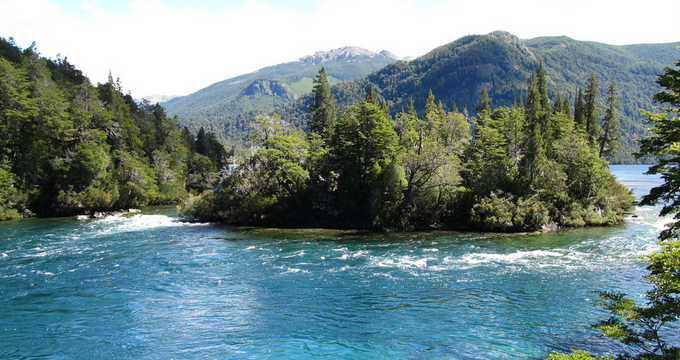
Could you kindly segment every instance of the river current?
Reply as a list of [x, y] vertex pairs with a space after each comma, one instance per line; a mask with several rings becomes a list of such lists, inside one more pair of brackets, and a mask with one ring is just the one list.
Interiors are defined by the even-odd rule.
[[[444, 232], [377, 234], [324, 230], [235, 229], [218, 225], [180, 222], [173, 207], [147, 208], [141, 213], [92, 220], [58, 219], [34, 219], [0, 222], [0, 359], [280, 359], [297, 358], [394, 359], [543, 359], [553, 350], [585, 349], [601, 355], [621, 351], [619, 343], [602, 337], [588, 326], [609, 316], [594, 304], [600, 290], [624, 291], [638, 298], [650, 285], [640, 277], [647, 272], [638, 257], [659, 250], [656, 239], [665, 221], [657, 217], [658, 208], [637, 208], [636, 215], [620, 226], [559, 231], [545, 234], [501, 234]], [[658, 177], [641, 175], [646, 166], [611, 166], [618, 178], [640, 196], [662, 181]]]

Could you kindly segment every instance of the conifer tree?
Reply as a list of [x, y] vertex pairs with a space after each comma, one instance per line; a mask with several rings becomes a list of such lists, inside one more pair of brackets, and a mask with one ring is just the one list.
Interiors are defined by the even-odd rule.
[[621, 124], [616, 115], [616, 110], [621, 107], [617, 94], [616, 87], [612, 82], [609, 87], [605, 113], [602, 126], [602, 134], [599, 139], [600, 146], [599, 149], [599, 156], [610, 156], [614, 154], [620, 145], [621, 141]]
[[331, 92], [324, 67], [322, 67], [314, 81], [314, 85], [313, 89], [314, 95], [314, 99], [309, 111], [310, 115], [309, 122], [309, 127], [311, 133], [320, 135], [323, 139], [328, 140], [332, 135], [333, 127], [336, 121], [338, 109], [334, 98]]
[[542, 62], [541, 62], [536, 74], [537, 76], [537, 83], [539, 95], [541, 96], [540, 101], [541, 107], [543, 112], [547, 114], [550, 110], [549, 99], [547, 93], [547, 82], [544, 68]]
[[478, 105], [476, 110], [479, 115], [483, 112], [487, 112], [489, 115], [491, 112], [491, 108], [490, 104], [491, 100], [489, 96], [488, 95], [486, 88], [483, 88], [480, 95]]
[[431, 89], [430, 89], [426, 100], [425, 109], [423, 120], [426, 133], [430, 131], [435, 127], [437, 118], [438, 117], [437, 110], [434, 99], [435, 98]]
[[557, 93], [554, 103], [553, 108], [553, 114], [562, 113], [564, 113], [563, 103], [562, 101], [561, 94]]
[[573, 114], [571, 109], [571, 105], [569, 100], [569, 96], [567, 95], [566, 94], [562, 102], [562, 108], [564, 112], [567, 116], [568, 118], [573, 120]]
[[574, 121], [576, 125], [577, 125], [579, 129], [585, 129], [585, 106], [582, 89], [579, 87], [577, 98], [574, 107]]
[[366, 103], [370, 103], [375, 105], [380, 106], [377, 94], [375, 92], [372, 83], [369, 83], [369, 87], [366, 92], [365, 101]]
[[599, 93], [597, 79], [595, 73], [592, 72], [587, 82], [586, 90], [584, 96], [585, 107], [584, 108], [584, 113], [585, 129], [591, 144], [594, 144], [599, 137], [600, 133], [600, 129], [597, 122], [598, 122], [599, 111], [598, 106], [598, 99]]
[[545, 137], [542, 131], [542, 117], [544, 117], [541, 102], [541, 96], [539, 92], [538, 79], [537, 74], [533, 73], [530, 78], [527, 93], [527, 100], [525, 112], [526, 123], [525, 121], [527, 138], [525, 148], [526, 153], [524, 159], [525, 166], [529, 177], [529, 181], [533, 182], [538, 168], [538, 164], [545, 154], [544, 148], [545, 146]]

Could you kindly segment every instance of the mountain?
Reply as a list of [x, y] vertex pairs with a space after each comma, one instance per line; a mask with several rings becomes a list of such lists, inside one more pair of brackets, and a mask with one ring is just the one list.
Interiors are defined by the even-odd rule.
[[141, 103], [145, 100], [152, 104], [159, 103], [163, 103], [169, 101], [174, 98], [178, 97], [177, 95], [173, 95], [169, 96], [165, 95], [155, 94], [153, 95], [149, 95], [139, 99], [134, 99], [137, 103]]
[[[314, 79], [321, 67], [325, 67], [329, 82], [333, 84], [352, 79], [364, 77], [370, 73], [398, 60], [397, 56], [387, 51], [377, 53], [357, 47], [345, 47], [325, 52], [319, 52], [301, 58], [295, 61], [264, 68], [252, 73], [239, 76], [218, 82], [187, 96], [177, 97], [162, 103], [169, 115], [179, 115], [183, 125], [187, 125], [195, 132], [203, 124], [217, 133], [223, 133], [225, 129], [215, 129], [214, 121], [234, 121], [251, 111], [269, 112], [285, 104], [311, 92]], [[211, 119], [210, 124], [205, 124], [206, 119]]]
[[[434, 49], [425, 55], [409, 62], [397, 61], [365, 77], [334, 85], [332, 91], [341, 110], [352, 103], [362, 99], [369, 82], [373, 84], [376, 92], [385, 100], [393, 115], [405, 108], [412, 96], [417, 111], [422, 114], [428, 91], [432, 90], [436, 100], [441, 100], [448, 110], [455, 104], [461, 111], [465, 109], [474, 117], [481, 89], [486, 88], [492, 100], [491, 107], [508, 106], [521, 103], [526, 96], [527, 81], [532, 73], [543, 63], [548, 81], [548, 92], [552, 101], [558, 93], [568, 97], [572, 107], [579, 88], [585, 88], [587, 79], [593, 72], [597, 76], [600, 92], [600, 107], [604, 104], [606, 91], [610, 83], [615, 83], [622, 106], [617, 115], [622, 124], [623, 145], [618, 155], [619, 161], [634, 162], [631, 153], [637, 150], [636, 140], [646, 135], [647, 127], [638, 109], [653, 109], [652, 95], [660, 90], [655, 82], [656, 74], [662, 73], [664, 66], [669, 66], [680, 58], [679, 43], [616, 46], [593, 42], [578, 41], [567, 37], [541, 37], [524, 41], [506, 32], [497, 31], [486, 35], [471, 35]], [[312, 96], [305, 96], [279, 110], [280, 116], [304, 128]]]

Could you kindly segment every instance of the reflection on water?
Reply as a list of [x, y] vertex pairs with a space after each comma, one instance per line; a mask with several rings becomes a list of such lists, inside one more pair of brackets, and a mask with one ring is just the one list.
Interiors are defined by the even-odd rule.
[[[587, 349], [601, 354], [619, 350], [619, 345], [598, 336], [588, 325], [608, 316], [594, 306], [596, 291], [610, 289], [640, 294], [650, 286], [640, 278], [646, 272], [638, 257], [658, 250], [655, 239], [663, 225], [653, 208], [642, 208], [626, 224], [609, 228], [576, 229], [544, 234], [511, 235], [444, 232], [388, 234], [319, 230], [234, 229], [208, 224], [191, 224], [178, 221], [173, 208], [156, 208], [139, 214], [84, 221], [68, 219], [38, 219], [0, 223], [0, 299], [4, 315], [0, 330], [0, 358], [301, 358], [391, 359], [396, 358], [542, 358], [553, 350]], [[656, 183], [640, 177], [640, 167], [614, 169], [621, 181], [648, 189]]]

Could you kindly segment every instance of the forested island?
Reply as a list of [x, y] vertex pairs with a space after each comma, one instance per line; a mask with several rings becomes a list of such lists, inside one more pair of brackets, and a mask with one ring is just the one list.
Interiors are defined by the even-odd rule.
[[323, 67], [315, 80], [314, 97], [308, 124], [310, 136], [275, 115], [258, 117], [258, 131], [250, 137], [257, 149], [251, 158], [224, 175], [214, 189], [189, 200], [182, 209], [186, 216], [241, 225], [289, 227], [331, 227], [394, 230], [432, 229], [466, 229], [504, 231], [531, 231], [550, 228], [611, 224], [620, 222], [635, 204], [629, 190], [615, 180], [602, 156], [616, 148], [620, 125], [616, 119], [617, 97], [615, 85], [610, 85], [602, 127], [598, 123], [598, 97], [597, 78], [593, 75], [589, 80], [584, 93], [579, 94], [572, 111], [568, 96], [548, 100], [545, 70], [540, 66], [528, 81], [527, 103], [493, 109], [485, 89], [481, 93], [476, 118], [469, 118], [453, 105], [450, 111], [429, 92], [423, 116], [417, 116], [412, 104], [393, 117], [371, 86], [367, 89], [364, 101], [349, 107], [339, 116]]

